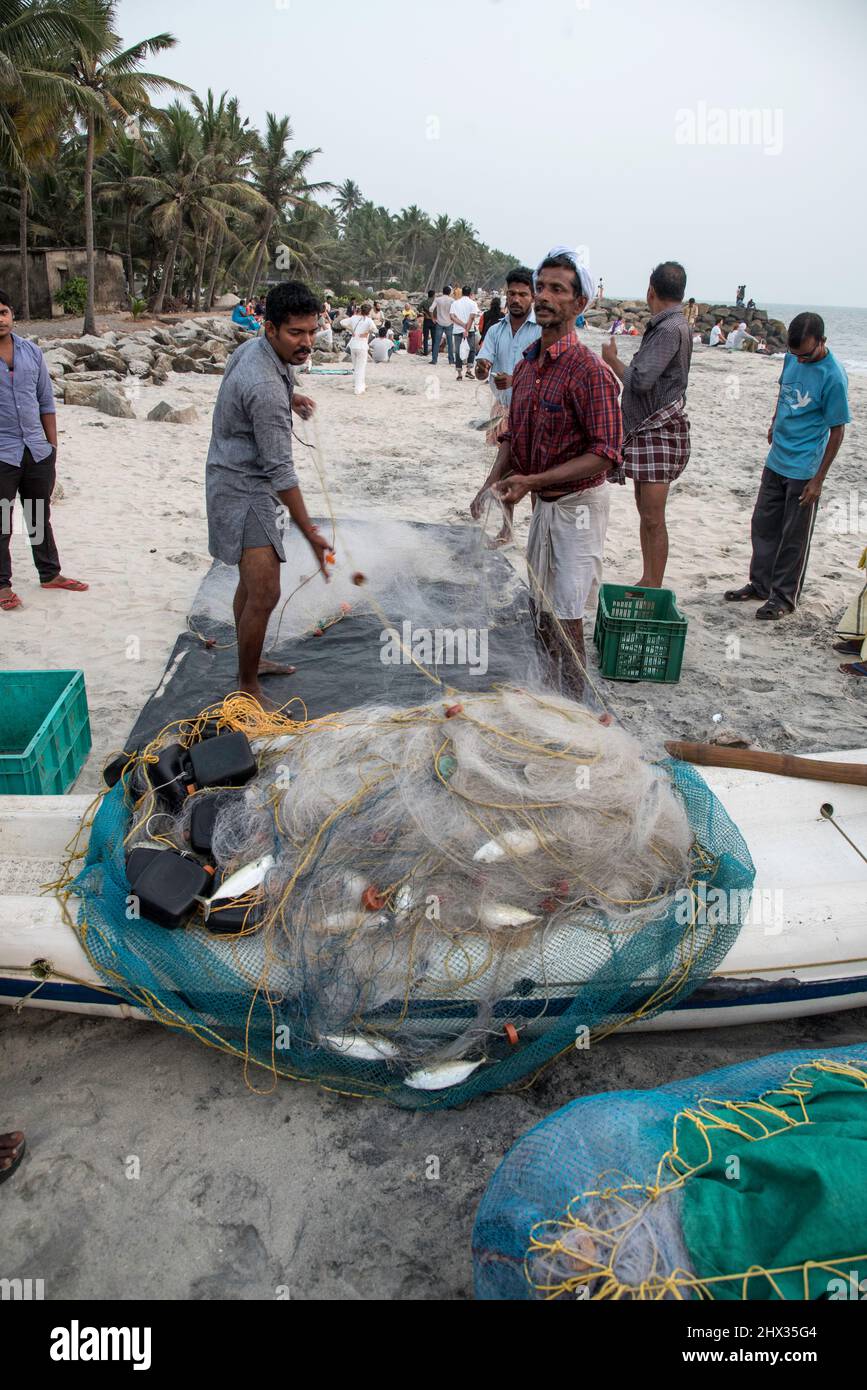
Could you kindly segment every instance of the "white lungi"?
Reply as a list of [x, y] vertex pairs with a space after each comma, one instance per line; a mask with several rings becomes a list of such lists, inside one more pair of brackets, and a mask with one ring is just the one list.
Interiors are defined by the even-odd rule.
[[609, 486], [607, 482], [601, 485], [570, 494], [551, 502], [537, 497], [533, 511], [527, 543], [527, 562], [531, 589], [535, 602], [542, 612], [552, 612], [559, 620], [583, 619], [591, 597], [601, 581], [604, 549], [610, 506]]
[[359, 339], [355, 338], [350, 341], [350, 352], [354, 375], [354, 388], [355, 394], [362, 394], [366, 388], [365, 381], [368, 356], [368, 344], [367, 339]]

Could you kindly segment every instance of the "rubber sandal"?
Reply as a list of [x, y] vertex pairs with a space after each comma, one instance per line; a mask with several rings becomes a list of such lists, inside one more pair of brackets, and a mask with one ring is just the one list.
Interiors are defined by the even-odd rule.
[[731, 602], [762, 601], [762, 596], [757, 592], [752, 584], [750, 583], [739, 589], [726, 591], [724, 595], [724, 599]]
[[844, 674], [855, 677], [867, 677], [867, 663], [863, 662], [852, 662], [839, 665], [839, 670]]
[[89, 585], [81, 581], [70, 579], [66, 579], [59, 581], [56, 579], [45, 583], [41, 583], [41, 588], [45, 590], [50, 589], [74, 591], [75, 592], [83, 592], [89, 590]]
[[789, 610], [766, 601], [756, 612], [755, 617], [759, 620], [777, 621], [788, 614]]
[[5, 611], [11, 611], [23, 605], [18, 595], [10, 590], [8, 592], [0, 591], [0, 606], [0, 610]]
[[846, 640], [834, 643], [832, 649], [837, 652], [844, 654], [850, 654], [860, 652], [863, 642], [863, 637], [858, 639]]
[[6, 1169], [0, 1170], [0, 1185], [12, 1177], [20, 1166], [26, 1151], [26, 1138], [21, 1141], [21, 1144], [17, 1156], [13, 1161], [10, 1167]]

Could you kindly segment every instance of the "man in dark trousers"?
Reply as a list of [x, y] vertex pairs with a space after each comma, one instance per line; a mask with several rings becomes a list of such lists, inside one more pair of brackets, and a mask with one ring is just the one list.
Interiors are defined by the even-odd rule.
[[761, 620], [777, 620], [795, 610], [803, 587], [817, 508], [823, 484], [842, 443], [849, 416], [846, 373], [826, 345], [824, 320], [815, 312], [803, 312], [790, 323], [776, 409], [768, 433], [769, 449], [752, 518], [752, 558], [748, 585], [725, 592], [725, 600], [736, 602], [761, 600], [755, 616]]
[[12, 587], [11, 541], [15, 498], [19, 497], [42, 589], [85, 591], [89, 585], [62, 575], [50, 517], [50, 499], [56, 482], [57, 437], [55, 403], [46, 364], [40, 348], [12, 331], [14, 315], [10, 298], [0, 290], [0, 612], [10, 612], [23, 605]]
[[613, 337], [602, 346], [602, 357], [624, 384], [621, 402], [624, 432], [622, 477], [632, 478], [639, 515], [643, 569], [638, 586], [661, 588], [668, 556], [668, 537], [665, 515], [669, 489], [687, 465], [690, 454], [689, 422], [685, 412], [685, 398], [692, 351], [692, 331], [682, 309], [687, 275], [681, 264], [672, 261], [660, 264], [652, 271], [646, 299], [652, 313], [639, 348], [628, 365], [619, 358]]
[[210, 554], [229, 565], [238, 565], [239, 580], [233, 604], [238, 646], [238, 688], [263, 702], [261, 675], [293, 673], [293, 668], [261, 660], [268, 622], [281, 593], [280, 566], [286, 559], [277, 520], [277, 503], [282, 503], [307, 541], [325, 579], [328, 542], [310, 521], [294, 468], [292, 448], [292, 410], [307, 419], [314, 408], [312, 400], [293, 393], [291, 366], [302, 366], [310, 357], [319, 314], [319, 299], [302, 282], [287, 281], [269, 290], [266, 301], [264, 335], [244, 342], [230, 357], [215, 405], [206, 470], [206, 494]]

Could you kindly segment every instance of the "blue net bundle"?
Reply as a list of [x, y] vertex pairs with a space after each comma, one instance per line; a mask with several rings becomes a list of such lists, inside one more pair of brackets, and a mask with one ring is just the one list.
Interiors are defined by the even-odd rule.
[[[773, 1129], [772, 1119], [782, 1115], [781, 1100], [798, 1090], [807, 1096], [817, 1074], [840, 1074], [867, 1097], [863, 1079], [867, 1052], [863, 1043], [827, 1050], [794, 1050], [760, 1058], [646, 1090], [612, 1092], [579, 1098], [552, 1114], [516, 1142], [496, 1170], [479, 1205], [472, 1238], [475, 1296], [483, 1300], [568, 1301], [590, 1298], [792, 1297], [757, 1268], [750, 1279], [741, 1280], [742, 1267], [734, 1235], [720, 1239], [728, 1264], [739, 1277], [732, 1283], [702, 1285], [707, 1269], [697, 1269], [685, 1235], [684, 1212], [685, 1188], [668, 1182], [682, 1164], [667, 1164], [667, 1155], [677, 1151], [676, 1117], [722, 1114], [724, 1126], [749, 1123], [753, 1104], [763, 1097], [774, 1107], [762, 1118], [758, 1110], [751, 1123]], [[852, 1250], [865, 1251], [866, 1230], [850, 1231]], [[695, 1232], [695, 1218], [687, 1232], [695, 1250], [701, 1248], [703, 1232]], [[795, 1171], [790, 1178], [804, 1195], [805, 1173]], [[821, 1288], [835, 1271], [833, 1263], [823, 1267]], [[846, 1200], [842, 1178], [837, 1188], [838, 1205]], [[861, 1184], [861, 1168], [853, 1171], [848, 1181]], [[802, 1107], [796, 1105], [791, 1118], [800, 1120]], [[692, 1147], [704, 1156], [703, 1139]], [[733, 1146], [722, 1137], [720, 1153]], [[726, 1105], [736, 1107], [726, 1119]]]
[[[125, 861], [132, 847], [171, 848], [189, 856], [192, 797], [170, 812], [149, 787], [147, 764], [172, 739], [195, 741], [201, 721], [164, 731], [105, 798], [94, 821], [86, 863], [71, 888], [79, 897], [78, 933], [96, 968], [114, 989], [157, 1019], [244, 1058], [257, 1089], [283, 1075], [413, 1108], [453, 1105], [519, 1083], [585, 1035], [593, 1037], [676, 1004], [713, 974], [737, 936], [755, 873], [741, 834], [696, 771], [678, 762], [648, 763], [630, 735], [582, 706], [554, 695], [504, 688], [473, 695], [440, 696], [418, 707], [367, 706], [255, 736], [257, 774], [241, 792], [221, 793], [211, 843], [218, 882], [259, 864], [240, 900], [248, 912], [237, 933], [213, 935], [221, 908], [204, 902], [181, 930], [171, 931], [135, 914]], [[706, 890], [714, 888], [730, 911], [706, 911]], [[233, 707], [208, 715], [233, 728]]]

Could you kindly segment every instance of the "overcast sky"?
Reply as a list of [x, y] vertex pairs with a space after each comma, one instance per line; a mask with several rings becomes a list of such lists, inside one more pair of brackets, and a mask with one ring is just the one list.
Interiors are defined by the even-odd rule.
[[681, 259], [688, 271], [688, 292], [703, 300], [731, 302], [740, 281], [757, 302], [867, 306], [864, 230], [867, 212], [862, 150], [867, 114], [867, 0], [504, 0], [119, 0], [119, 25], [127, 43], [167, 29], [179, 40], [176, 48], [150, 65], [204, 93], [208, 87], [239, 96], [243, 112], [260, 125], [267, 110], [291, 116], [298, 146], [321, 146], [311, 178], [358, 181], [364, 195], [394, 211], [415, 202], [429, 213], [468, 218], [483, 240], [532, 263], [558, 241], [584, 247], [592, 270], [612, 295], [643, 295], [651, 266], [663, 258]]

